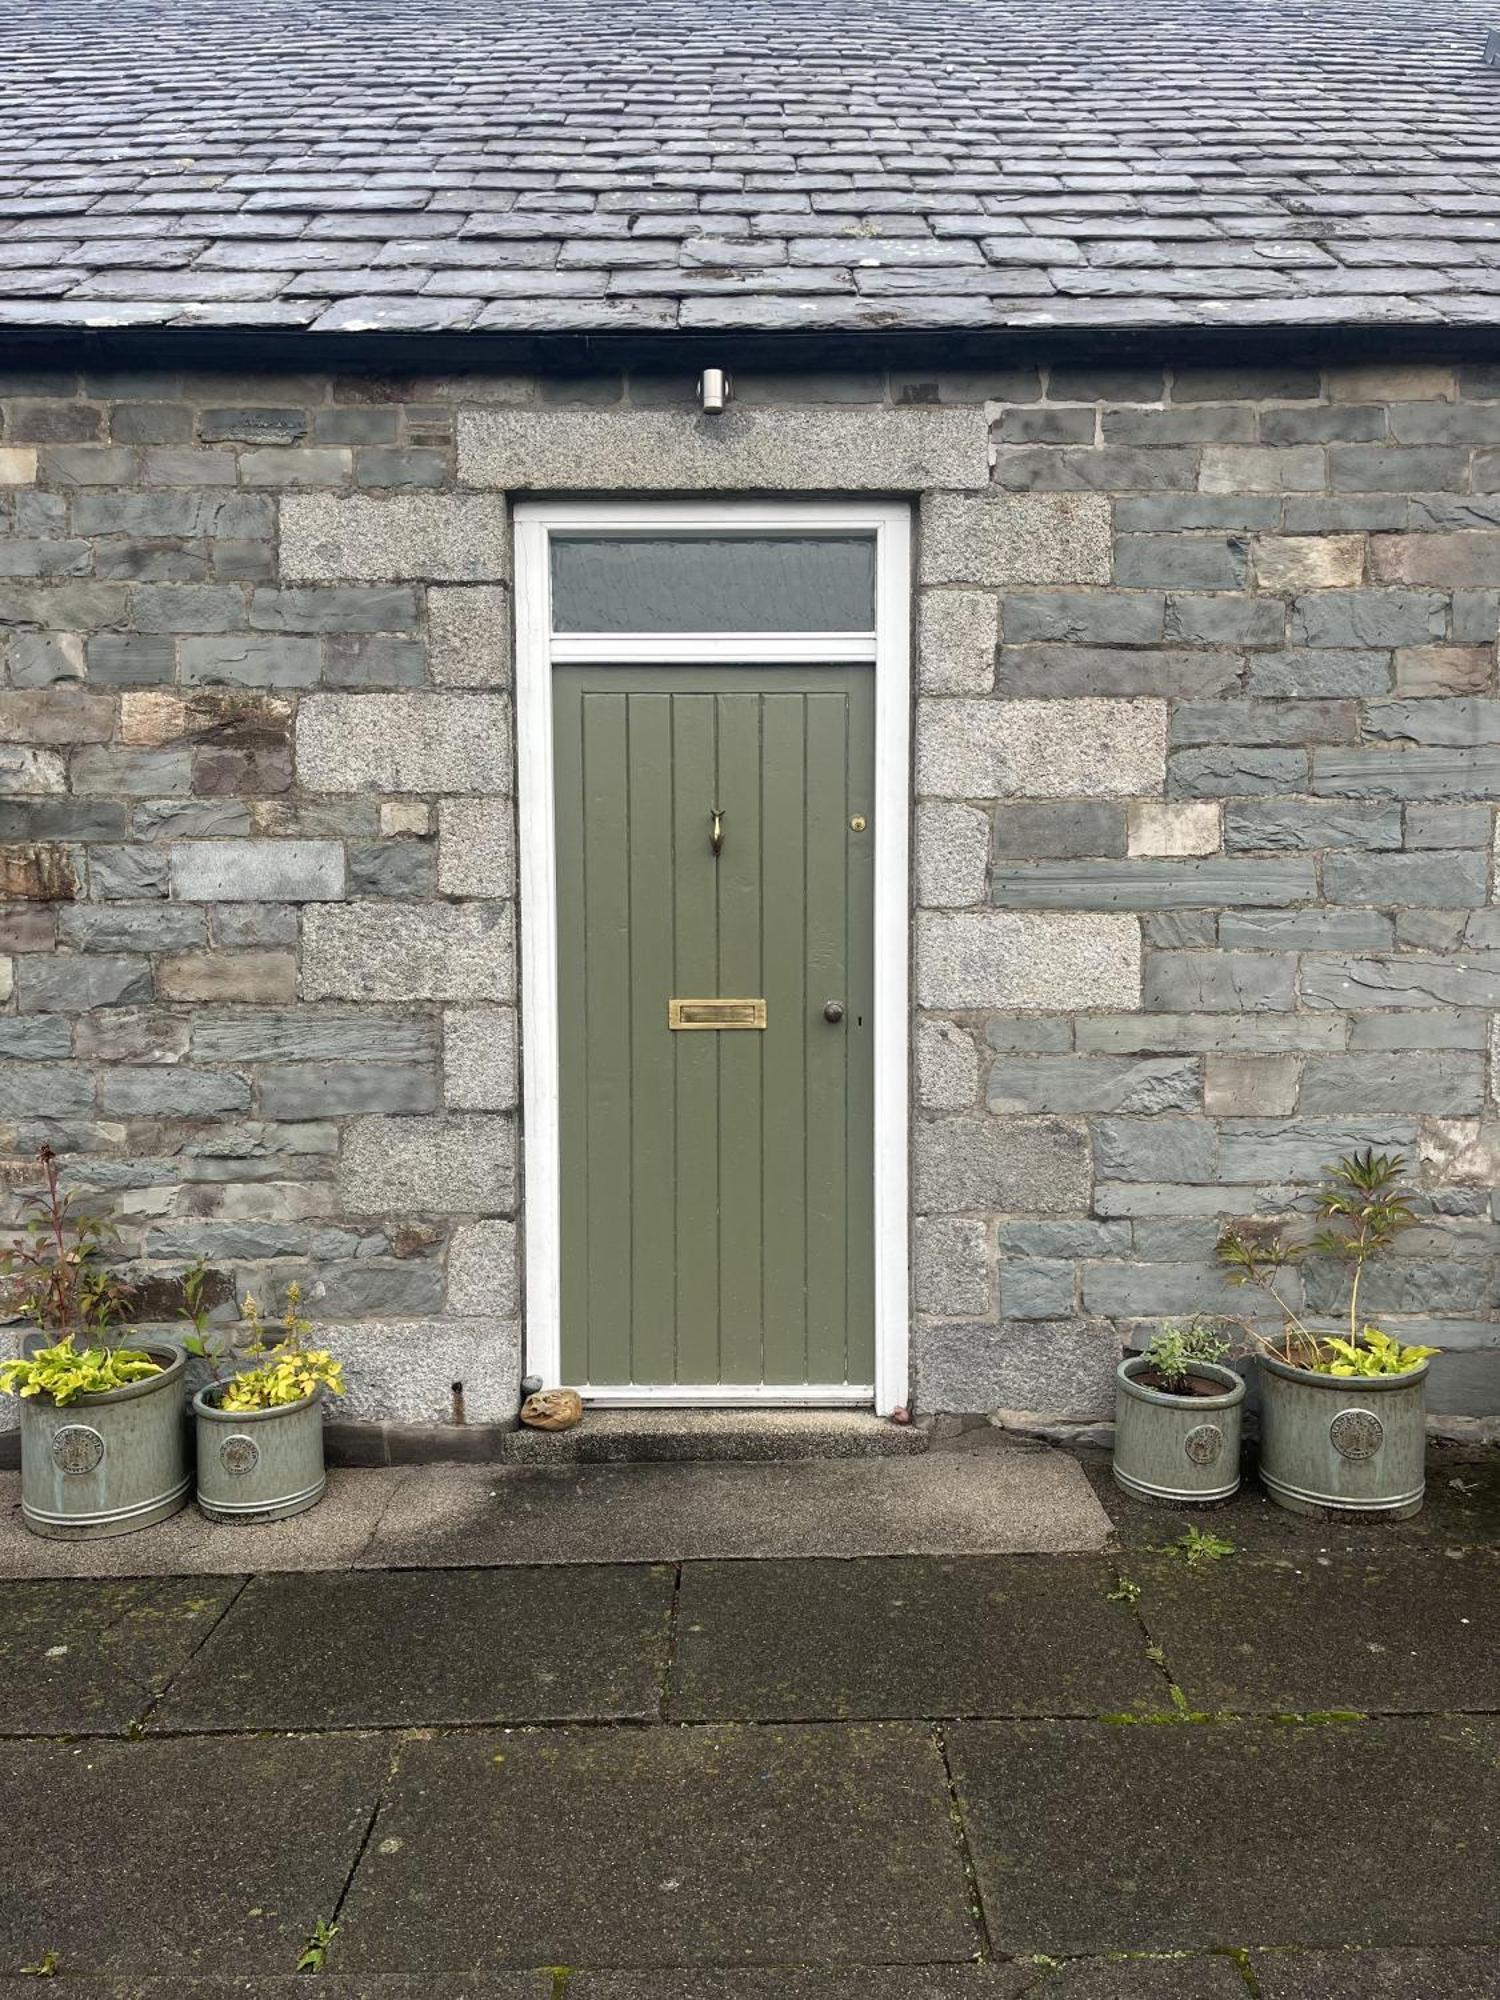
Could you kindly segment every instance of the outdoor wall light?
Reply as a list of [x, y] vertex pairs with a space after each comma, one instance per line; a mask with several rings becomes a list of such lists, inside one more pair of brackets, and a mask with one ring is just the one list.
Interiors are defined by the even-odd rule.
[[726, 409], [732, 393], [731, 381], [727, 372], [716, 367], [703, 370], [699, 383], [699, 395], [701, 407], [705, 413], [721, 413]]

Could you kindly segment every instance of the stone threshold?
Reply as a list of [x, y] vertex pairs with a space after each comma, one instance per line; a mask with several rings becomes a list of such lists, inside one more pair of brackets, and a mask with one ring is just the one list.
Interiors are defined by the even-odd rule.
[[510, 1435], [506, 1457], [514, 1463], [533, 1465], [666, 1462], [673, 1461], [762, 1462], [913, 1456], [927, 1451], [931, 1436], [928, 1424], [897, 1425], [868, 1411], [773, 1408], [717, 1409], [655, 1408], [589, 1410], [580, 1424], [569, 1431], [550, 1433], [520, 1428]]

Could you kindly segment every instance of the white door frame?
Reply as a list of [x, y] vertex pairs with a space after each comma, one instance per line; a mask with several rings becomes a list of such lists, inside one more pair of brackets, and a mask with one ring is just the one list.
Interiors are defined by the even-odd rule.
[[[559, 1051], [552, 668], [559, 663], [832, 663], [871, 660], [875, 668], [874, 1109], [874, 1272], [876, 1375], [874, 1385], [693, 1386], [574, 1385], [595, 1405], [871, 1404], [884, 1415], [908, 1400], [908, 1078], [910, 615], [911, 522], [908, 507], [887, 501], [534, 501], [515, 506], [517, 769], [522, 990], [526, 1369], [550, 1387], [561, 1380]], [[549, 538], [563, 532], [854, 532], [874, 535], [877, 565], [875, 633], [867, 634], [552, 635]]]

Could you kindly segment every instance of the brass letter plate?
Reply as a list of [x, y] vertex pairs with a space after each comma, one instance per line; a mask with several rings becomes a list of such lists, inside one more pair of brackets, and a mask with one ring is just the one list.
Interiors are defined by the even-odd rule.
[[673, 1030], [690, 1030], [765, 1029], [767, 1025], [765, 998], [671, 998], [669, 1002], [669, 1027]]

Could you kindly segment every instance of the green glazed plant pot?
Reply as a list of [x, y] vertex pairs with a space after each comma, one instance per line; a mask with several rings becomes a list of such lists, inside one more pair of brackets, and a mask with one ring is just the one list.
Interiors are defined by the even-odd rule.
[[1330, 1507], [1407, 1518], [1421, 1510], [1425, 1484], [1425, 1386], [1429, 1362], [1401, 1374], [1381, 1377], [1334, 1377], [1291, 1366], [1264, 1352], [1258, 1357], [1261, 1382], [1261, 1480], [1272, 1500], [1291, 1511], [1309, 1515]]
[[1247, 1391], [1245, 1381], [1236, 1371], [1216, 1363], [1194, 1363], [1192, 1374], [1222, 1384], [1222, 1393], [1209, 1396], [1175, 1395], [1149, 1387], [1136, 1379], [1149, 1365], [1144, 1353], [1125, 1360], [1118, 1368], [1113, 1476], [1118, 1484], [1136, 1497], [1172, 1503], [1202, 1503], [1229, 1498], [1240, 1485], [1241, 1408]]
[[82, 1395], [62, 1408], [43, 1396], [19, 1398], [22, 1459], [22, 1516], [27, 1529], [46, 1538], [85, 1540], [124, 1535], [169, 1517], [187, 1504], [191, 1489], [184, 1404], [185, 1352], [173, 1344], [154, 1339], [128, 1343], [162, 1365], [162, 1373], [104, 1393]]
[[322, 1388], [296, 1403], [255, 1411], [227, 1412], [218, 1407], [222, 1386], [212, 1383], [194, 1396], [193, 1407], [196, 1431], [198, 1507], [210, 1520], [227, 1522], [268, 1522], [297, 1514], [315, 1505], [326, 1491]]

